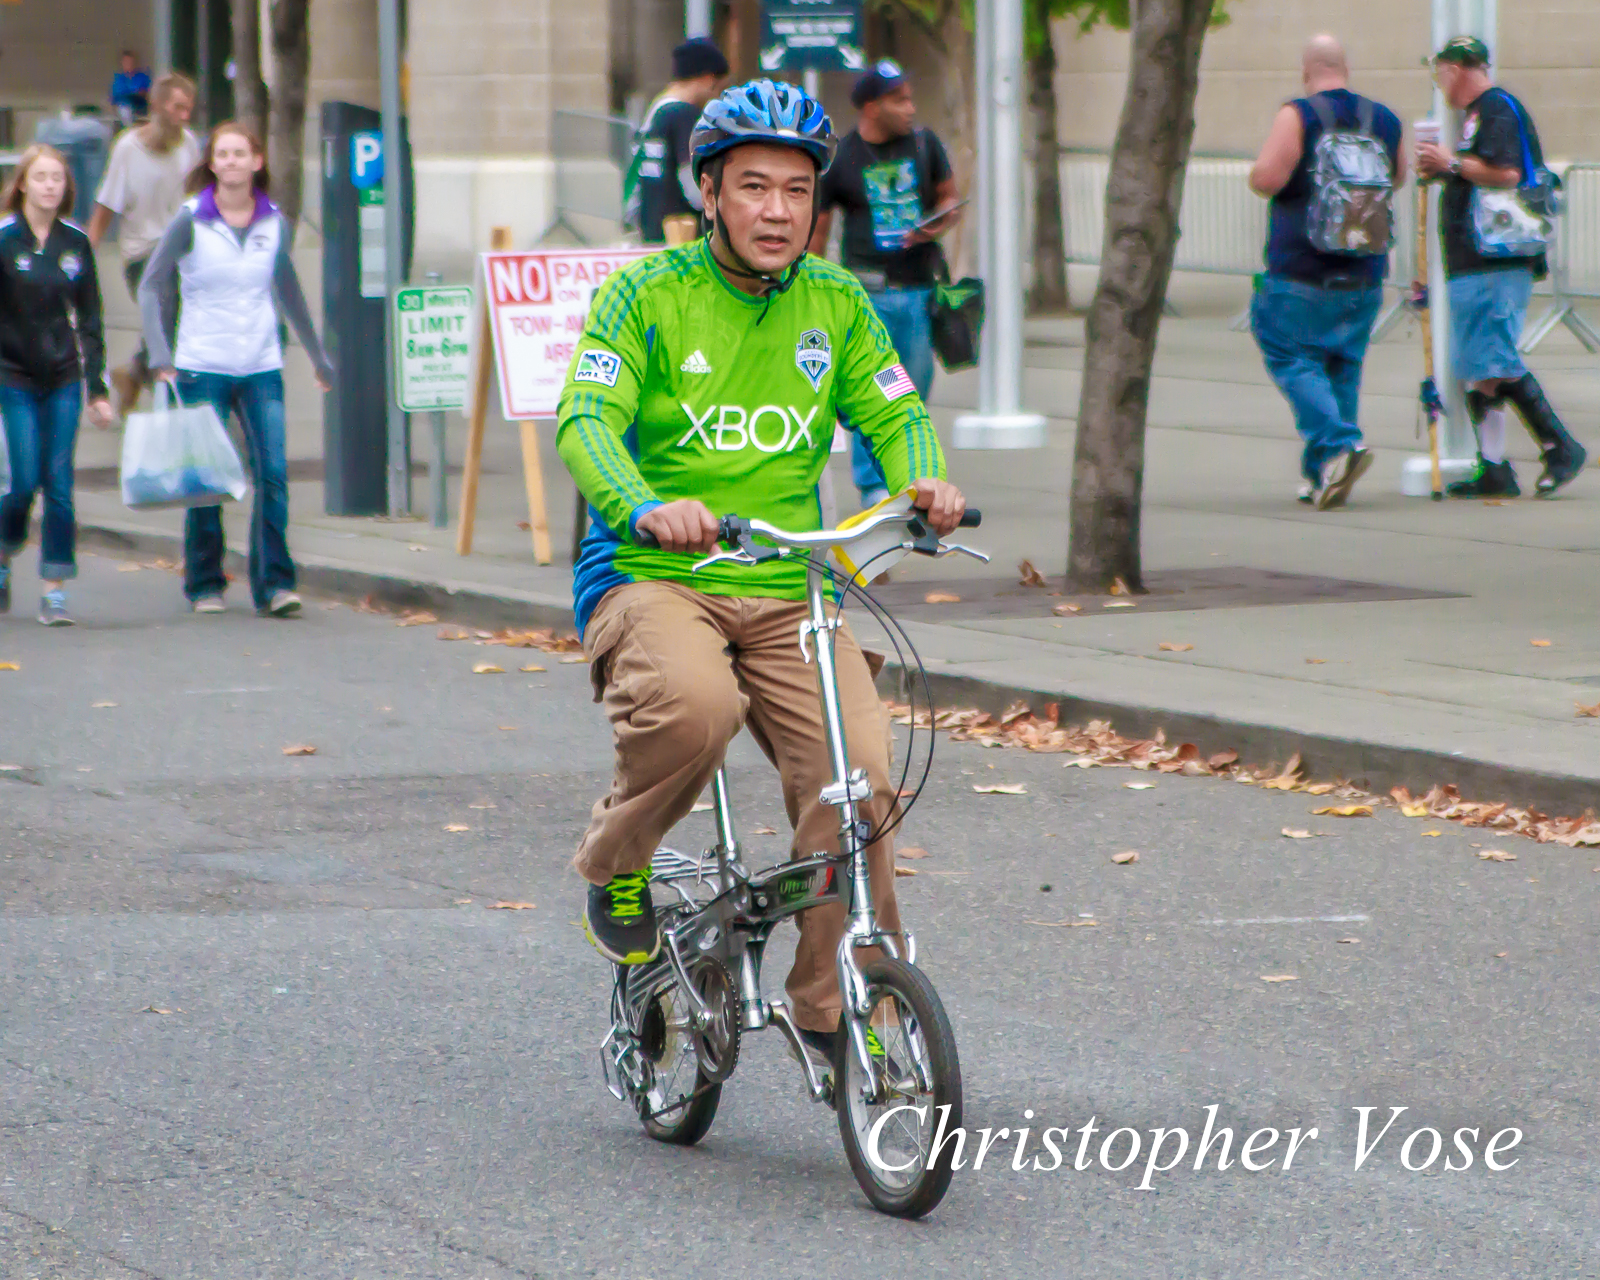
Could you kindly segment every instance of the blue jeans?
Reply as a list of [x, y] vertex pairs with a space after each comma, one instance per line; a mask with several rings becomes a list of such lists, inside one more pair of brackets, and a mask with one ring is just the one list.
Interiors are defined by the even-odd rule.
[[1302, 472], [1313, 485], [1320, 482], [1323, 465], [1342, 452], [1361, 446], [1363, 437], [1357, 424], [1362, 365], [1382, 299], [1382, 285], [1346, 290], [1326, 289], [1281, 277], [1265, 276], [1258, 281], [1251, 308], [1252, 329], [1268, 372], [1291, 406], [1297, 430], [1304, 441]]
[[[288, 500], [284, 394], [281, 372], [273, 371], [239, 377], [179, 370], [177, 386], [184, 404], [211, 403], [224, 423], [235, 410], [243, 425], [255, 489], [247, 560], [253, 601], [258, 609], [266, 608], [276, 590], [293, 590], [297, 578], [287, 545]], [[191, 600], [224, 593], [227, 583], [223, 568], [225, 541], [221, 506], [190, 508], [185, 519], [185, 595]]]
[[[926, 400], [934, 375], [934, 355], [931, 343], [931, 325], [929, 313], [932, 289], [892, 288], [869, 294], [874, 308], [885, 327], [898, 356], [920, 397]], [[875, 489], [886, 489], [886, 481], [867, 439], [857, 431], [852, 436], [852, 474], [855, 485], [863, 496]]]
[[0, 500], [0, 550], [8, 559], [26, 544], [35, 492], [44, 491], [39, 576], [47, 582], [75, 578], [74, 450], [82, 403], [81, 383], [75, 382], [44, 392], [16, 386], [0, 385], [0, 414], [3, 418], [12, 476], [10, 493]]

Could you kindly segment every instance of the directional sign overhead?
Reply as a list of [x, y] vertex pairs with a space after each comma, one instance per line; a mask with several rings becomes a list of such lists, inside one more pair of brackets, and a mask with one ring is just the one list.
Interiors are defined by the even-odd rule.
[[763, 72], [803, 69], [864, 71], [867, 61], [862, 49], [862, 6], [859, 0], [763, 0], [760, 61]]

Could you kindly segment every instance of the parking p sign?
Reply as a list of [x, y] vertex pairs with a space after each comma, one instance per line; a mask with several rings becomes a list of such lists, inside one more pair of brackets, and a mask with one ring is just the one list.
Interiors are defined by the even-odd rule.
[[384, 162], [381, 132], [373, 131], [357, 131], [350, 136], [351, 155], [350, 170], [352, 184], [360, 191], [381, 186], [384, 174]]
[[470, 369], [470, 327], [473, 316], [473, 289], [464, 286], [407, 288], [397, 291], [395, 304], [396, 368], [396, 395], [400, 408], [407, 413], [460, 408], [465, 405]]

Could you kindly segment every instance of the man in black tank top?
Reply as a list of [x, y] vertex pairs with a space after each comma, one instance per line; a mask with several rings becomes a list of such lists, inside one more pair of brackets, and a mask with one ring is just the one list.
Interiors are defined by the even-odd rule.
[[[1302, 57], [1304, 96], [1281, 107], [1250, 175], [1251, 188], [1272, 201], [1264, 274], [1258, 276], [1251, 311], [1252, 329], [1270, 376], [1289, 402], [1303, 442], [1301, 500], [1324, 510], [1342, 505], [1372, 460], [1357, 422], [1362, 367], [1388, 269], [1389, 195], [1405, 181], [1400, 121], [1389, 108], [1349, 91], [1345, 53], [1337, 40], [1325, 35], [1312, 38]], [[1373, 217], [1370, 235], [1359, 228], [1362, 207]], [[1337, 136], [1339, 148], [1318, 145]]]

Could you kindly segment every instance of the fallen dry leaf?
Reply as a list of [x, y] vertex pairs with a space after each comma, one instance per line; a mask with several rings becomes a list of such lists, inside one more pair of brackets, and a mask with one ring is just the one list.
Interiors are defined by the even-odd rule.
[[918, 875], [917, 870], [897, 864], [894, 868], [894, 875], [897, 877], [909, 877]]
[[1305, 663], [1309, 665], [1320, 665], [1325, 664], [1326, 660], [1318, 657], [1309, 657], [1305, 659]]
[[475, 900], [469, 897], [467, 898], [458, 898], [453, 900], [453, 905], [467, 905], [472, 903]]
[[547, 668], [545, 666], [534, 664], [529, 664], [518, 668], [522, 673], [533, 673], [546, 672]]
[[714, 806], [710, 803], [704, 802], [697, 802], [691, 808], [691, 813], [698, 812], [703, 812], [712, 810]]
[[1213, 769], [1220, 769], [1237, 762], [1239, 758], [1237, 750], [1226, 749], [1210, 756], [1207, 761], [1208, 766]]
[[575, 655], [567, 656], [560, 659], [560, 665], [578, 665], [587, 664], [588, 659], [581, 655]]
[[413, 552], [424, 552], [428, 550], [427, 546], [420, 544], [408, 544], [408, 551]]
[[1129, 850], [1113, 855], [1111, 861], [1115, 864], [1122, 865], [1126, 865], [1138, 862], [1140, 859], [1140, 854], [1136, 851]]
[[961, 596], [948, 592], [931, 592], [924, 596], [924, 601], [929, 604], [956, 603], [961, 601]]
[[114, 701], [98, 701], [91, 704], [91, 709], [103, 709], [116, 708], [119, 704]]
[[1505, 951], [1495, 953], [1495, 958], [1506, 958], [1509, 953]]
[[0, 671], [20, 671], [20, 664], [13, 661], [4, 661], [0, 663]]
[[469, 804], [469, 808], [475, 810], [497, 809], [497, 805], [491, 802], [476, 802]]
[[1103, 607], [1107, 609], [1118, 608], [1132, 608], [1136, 607], [1136, 602], [1129, 600], [1113, 600], [1106, 603]]
[[1319, 783], [1304, 787], [1305, 793], [1311, 795], [1318, 796], [1330, 794], [1337, 790], [1336, 784], [1324, 783]]
[[309, 744], [298, 744], [282, 748], [282, 754], [286, 756], [311, 756], [317, 754], [317, 747]]
[[1361, 939], [1354, 937], [1337, 938], [1336, 942], [1342, 944], [1358, 944]]
[[1052, 607], [1052, 614], [1059, 616], [1068, 616], [1080, 613], [1083, 610], [1080, 604], [1069, 602], [1063, 602]]
[[1138, 790], [1154, 789], [1155, 784], [1147, 782], [1131, 782], [1122, 784], [1125, 789]]
[[1027, 559], [1023, 559], [1018, 566], [1020, 585], [1041, 588], [1048, 588], [1049, 583], [1042, 573]]
[[509, 901], [498, 901], [486, 905], [486, 909], [499, 910], [531, 910], [536, 908], [536, 904], [531, 902]]
[[422, 625], [430, 625], [438, 622], [438, 618], [433, 613], [423, 610], [408, 610], [396, 620], [396, 627], [408, 627]]
[[1517, 860], [1517, 855], [1504, 850], [1494, 849], [1480, 850], [1477, 855], [1480, 860], [1486, 860], [1496, 862], [1508, 862]]
[[510, 725], [500, 725], [496, 727], [500, 731], [515, 731], [518, 726]]
[[142, 570], [144, 566], [136, 563], [125, 563], [117, 566], [116, 571], [121, 573], [138, 572]]
[[1191, 643], [1161, 641], [1158, 646], [1159, 651], [1180, 652], [1184, 652], [1192, 650], [1195, 646]]
[[471, 638], [471, 633], [467, 628], [452, 625], [441, 627], [437, 634], [437, 638], [442, 641], [462, 641]]
[[447, 832], [466, 832], [471, 830], [470, 826], [466, 824], [453, 823], [446, 825], [443, 829]]
[[1313, 838], [1314, 833], [1308, 830], [1285, 827], [1281, 831], [1282, 836], [1292, 839], [1306, 839]]
[[977, 794], [1023, 795], [1027, 794], [1025, 784], [989, 784], [985, 785], [974, 785], [973, 789]]
[[1268, 789], [1292, 791], [1302, 784], [1298, 776], [1302, 767], [1301, 757], [1297, 752], [1289, 760], [1279, 774], [1262, 782], [1262, 786]]
[[352, 608], [358, 612], [379, 614], [387, 611], [374, 593], [369, 593], [354, 604]]
[[1593, 705], [1585, 705], [1581, 703], [1575, 703], [1577, 716], [1582, 717], [1600, 718], [1600, 702]]
[[[753, 829], [752, 834], [757, 835], [774, 835], [778, 834], [776, 829], [766, 826], [762, 826]], [[920, 856], [913, 853], [908, 853], [900, 850], [901, 856]]]
[[1440, 837], [1443, 833], [1438, 828], [1421, 833], [1425, 837]]
[[1109, 589], [1109, 594], [1113, 596], [1127, 596], [1132, 594], [1124, 578], [1118, 576], [1113, 579]]
[[497, 674], [504, 673], [505, 669], [503, 667], [490, 663], [484, 662], [473, 665], [472, 672], [475, 674]]
[[152, 1004], [143, 1008], [138, 1012], [162, 1015], [168, 1015], [174, 1011], [167, 1008], [156, 1006]]
[[1099, 927], [1098, 920], [1089, 919], [1087, 920], [1066, 920], [1056, 921], [1026, 920], [1026, 924], [1044, 927], [1061, 928], [1090, 927]]
[[1548, 639], [1537, 638], [1530, 640], [1530, 644], [1535, 647], [1551, 647], [1552, 642]]
[[1311, 811], [1314, 816], [1362, 817], [1373, 816], [1374, 810], [1372, 805], [1366, 804], [1352, 804], [1339, 806], [1325, 806]]
[[930, 857], [928, 850], [918, 847], [906, 847], [895, 850], [897, 858], [916, 860]]
[[1277, 974], [1273, 975], [1260, 975], [1260, 980], [1270, 983], [1277, 983], [1297, 981], [1299, 976], [1288, 974]]

